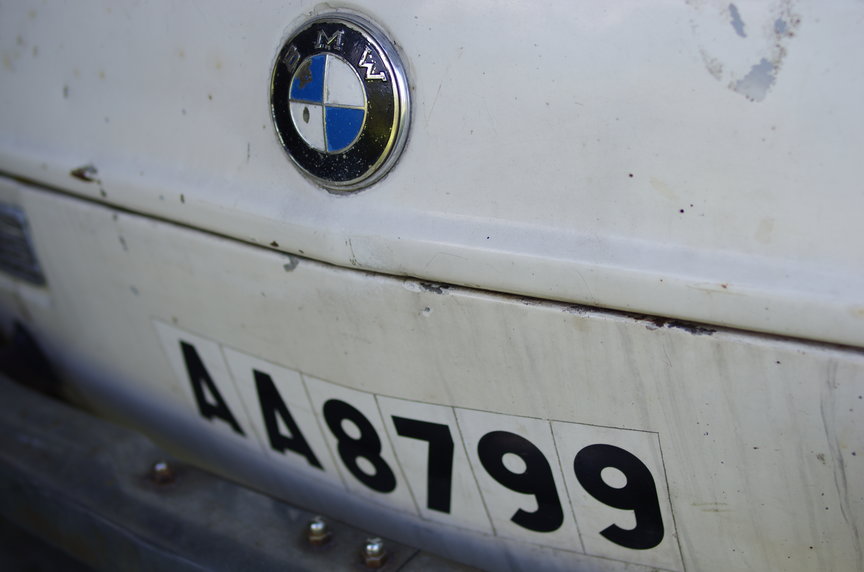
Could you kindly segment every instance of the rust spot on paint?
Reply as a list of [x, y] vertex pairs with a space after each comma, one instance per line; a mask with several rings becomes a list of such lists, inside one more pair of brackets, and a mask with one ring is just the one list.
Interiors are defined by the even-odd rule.
[[715, 329], [691, 323], [674, 320], [667, 321], [666, 327], [680, 329], [694, 335], [713, 335], [716, 331]]
[[419, 285], [423, 291], [431, 292], [437, 294], [443, 294], [445, 290], [449, 289], [451, 287], [449, 285], [427, 282], [420, 282]]
[[715, 329], [694, 323], [676, 320], [668, 319], [662, 317], [652, 316], [645, 316], [641, 318], [649, 324], [646, 327], [649, 331], [653, 331], [664, 328], [668, 329], [670, 328], [679, 329], [694, 335], [712, 335], [717, 331]]
[[72, 177], [85, 182], [98, 182], [99, 180], [97, 177], [98, 171], [94, 165], [89, 164], [71, 170], [69, 174]]
[[564, 312], [572, 314], [581, 315], [587, 315], [591, 309], [591, 307], [585, 305], [575, 304], [568, 304], [563, 307]]

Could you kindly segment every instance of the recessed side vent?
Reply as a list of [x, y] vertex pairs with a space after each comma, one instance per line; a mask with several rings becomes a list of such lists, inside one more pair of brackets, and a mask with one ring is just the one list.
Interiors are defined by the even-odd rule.
[[0, 203], [0, 270], [16, 277], [38, 285], [44, 285], [46, 281], [33, 247], [29, 227], [26, 216], [22, 208], [14, 205]]

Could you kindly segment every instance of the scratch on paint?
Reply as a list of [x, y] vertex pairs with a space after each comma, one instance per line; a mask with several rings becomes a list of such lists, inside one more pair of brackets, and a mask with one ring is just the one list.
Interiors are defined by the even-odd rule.
[[354, 251], [351, 239], [350, 238], [346, 240], [346, 245], [348, 246], [350, 253], [349, 261], [351, 265], [355, 266], [359, 266], [359, 264]]
[[585, 291], [587, 295], [587, 300], [592, 302], [596, 300], [593, 294], [593, 292], [588, 282], [582, 274], [578, 270], [574, 272], [581, 282], [584, 287]]
[[430, 118], [433, 112], [439, 96], [443, 85], [443, 80], [439, 85], [434, 97], [428, 113], [426, 117], [426, 122], [428, 126], [429, 120], [429, 116]]
[[711, 502], [707, 503], [694, 503], [691, 505], [695, 508], [697, 508], [703, 512], [713, 512], [717, 513], [724, 512], [732, 512], [733, 509], [727, 508], [727, 503], [719, 502]]
[[437, 252], [431, 257], [424, 266], [424, 271], [429, 269], [430, 266], [434, 263], [436, 263], [439, 258], [447, 257], [448, 258], [453, 258], [463, 262], [467, 260], [466, 258], [452, 253], [444, 252]]
[[864, 570], [864, 557], [859, 530], [854, 518], [850, 520], [850, 503], [846, 470], [846, 465], [838, 438], [834, 412], [835, 408], [834, 400], [836, 387], [836, 375], [837, 365], [835, 361], [829, 365], [825, 384], [820, 401], [820, 413], [826, 439], [829, 447], [834, 468], [833, 472], [836, 490], [839, 498], [840, 509], [844, 520], [850, 528], [854, 536], [854, 543], [858, 564], [858, 570]]
[[[439, 83], [428, 112], [425, 117], [427, 127], [428, 125], [432, 114], [436, 105], [445, 80], [442, 79]], [[462, 56], [464, 51], [464, 46], [460, 46], [455, 58], [449, 62], [443, 73], [444, 78], [450, 77], [450, 69], [456, 61], [457, 62]]]

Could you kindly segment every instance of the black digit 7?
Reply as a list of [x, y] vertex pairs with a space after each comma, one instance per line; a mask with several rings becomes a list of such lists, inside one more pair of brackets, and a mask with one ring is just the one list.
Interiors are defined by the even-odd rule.
[[398, 435], [405, 437], [427, 441], [429, 443], [427, 461], [427, 505], [429, 509], [446, 513], [450, 513], [451, 501], [452, 476], [454, 444], [449, 427], [446, 425], [393, 416], [394, 425]]
[[[369, 488], [377, 492], [386, 493], [392, 492], [396, 487], [396, 479], [394, 473], [387, 463], [381, 456], [382, 443], [374, 427], [366, 417], [357, 409], [345, 402], [335, 399], [330, 399], [324, 404], [323, 409], [325, 420], [330, 430], [338, 441], [337, 449], [341, 459], [352, 475]], [[347, 420], [354, 424], [360, 431], [360, 436], [356, 439], [347, 434], [342, 427], [342, 420]], [[372, 474], [366, 474], [357, 463], [357, 458], [366, 458], [373, 466], [376, 471]]]
[[[649, 549], [659, 545], [664, 536], [664, 528], [657, 491], [653, 477], [646, 465], [633, 454], [621, 448], [606, 444], [598, 444], [585, 447], [574, 458], [574, 472], [581, 486], [593, 497], [609, 506], [634, 512], [636, 526], [629, 530], [612, 524], [599, 533], [607, 539], [619, 545], [633, 549]], [[601, 470], [610, 466], [621, 471], [626, 477], [626, 485], [620, 488], [613, 487], [604, 482], [601, 476]]]
[[[528, 512], [520, 508], [510, 518], [514, 523], [527, 529], [539, 532], [549, 532], [557, 530], [563, 524], [563, 511], [550, 465], [541, 451], [532, 443], [526, 439], [513, 433], [502, 431], [493, 431], [483, 436], [478, 443], [478, 455], [485, 470], [499, 483], [516, 492], [535, 495], [538, 507], [536, 511]], [[503, 456], [509, 453], [519, 456], [526, 465], [525, 471], [520, 473], [513, 472], [504, 465]]]

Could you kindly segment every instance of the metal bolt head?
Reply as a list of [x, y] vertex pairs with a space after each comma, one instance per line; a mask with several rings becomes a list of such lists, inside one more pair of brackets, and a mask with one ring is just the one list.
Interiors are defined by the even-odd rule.
[[365, 565], [369, 568], [379, 568], [383, 565], [387, 555], [381, 538], [368, 538], [364, 544], [362, 552]]
[[169, 465], [167, 461], [161, 460], [153, 464], [151, 468], [150, 475], [151, 479], [157, 484], [164, 485], [173, 482], [175, 479], [175, 473], [173, 468]]
[[331, 536], [331, 532], [325, 520], [321, 516], [316, 516], [308, 523], [306, 532], [308, 542], [313, 545], [322, 545], [328, 542]]

